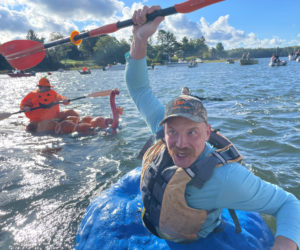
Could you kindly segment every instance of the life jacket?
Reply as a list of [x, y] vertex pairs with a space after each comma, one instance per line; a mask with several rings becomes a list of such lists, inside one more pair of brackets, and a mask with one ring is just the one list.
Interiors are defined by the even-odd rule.
[[[159, 140], [155, 145], [148, 149], [143, 158], [143, 163], [140, 187], [144, 206], [142, 217], [143, 223], [149, 231], [161, 238], [176, 241], [180, 240], [191, 241], [198, 239], [198, 233], [205, 222], [208, 213], [214, 211], [215, 209], [209, 211], [196, 209], [191, 207], [186, 203], [185, 194], [186, 185], [189, 183], [201, 189], [204, 184], [212, 175], [215, 167], [220, 167], [230, 162], [239, 162], [243, 159], [240, 154], [233, 144], [225, 137], [221, 135], [216, 131], [212, 131], [210, 136], [209, 143], [213, 145], [217, 149], [205, 158], [196, 160], [189, 168], [182, 168], [175, 166], [171, 157], [163, 140]], [[232, 216], [236, 225], [237, 232], [241, 231], [237, 218], [235, 216], [234, 210], [229, 210]]]
[[50, 120], [56, 118], [59, 112], [59, 104], [58, 104], [51, 106], [50, 105], [55, 102], [60, 101], [64, 99], [64, 97], [60, 95], [55, 91], [51, 89], [49, 91], [43, 92], [39, 92], [39, 90], [34, 90], [36, 91], [31, 92], [22, 100], [21, 105], [21, 109], [26, 106], [33, 108], [38, 107], [43, 107], [40, 109], [38, 109], [27, 112], [25, 112], [25, 114], [30, 120], [30, 122], [39, 122], [45, 120]]

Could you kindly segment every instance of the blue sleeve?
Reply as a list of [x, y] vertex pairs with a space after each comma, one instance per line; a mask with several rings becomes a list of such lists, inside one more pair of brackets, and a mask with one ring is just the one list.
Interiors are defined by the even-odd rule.
[[143, 118], [151, 129], [152, 133], [155, 133], [163, 127], [159, 127], [159, 122], [163, 119], [164, 113], [164, 107], [160, 101], [156, 98], [149, 84], [148, 73], [146, 62], [145, 58], [138, 60], [133, 59], [129, 56], [129, 52], [125, 55], [127, 63], [125, 73], [125, 78], [130, 95], [135, 103], [137, 107]]
[[294, 195], [273, 184], [264, 181], [250, 172], [244, 167], [236, 163], [222, 167], [218, 170], [219, 174], [224, 175], [223, 182], [220, 184], [219, 195], [216, 206], [243, 210], [254, 211], [272, 215], [276, 217], [276, 236], [284, 236], [294, 241], [300, 248], [300, 202]]

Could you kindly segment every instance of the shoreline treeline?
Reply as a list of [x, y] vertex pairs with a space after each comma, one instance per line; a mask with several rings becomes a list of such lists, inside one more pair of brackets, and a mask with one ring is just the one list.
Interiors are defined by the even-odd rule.
[[[221, 42], [217, 43], [215, 47], [209, 47], [205, 42], [205, 37], [193, 39], [186, 37], [178, 41], [173, 33], [160, 29], [156, 35], [156, 44], [151, 40], [148, 44], [148, 49], [147, 60], [148, 64], [164, 64], [171, 61], [183, 60], [187, 60], [199, 58], [203, 60], [217, 60], [229, 58], [238, 59], [244, 54], [249, 52], [252, 58], [263, 58], [270, 57], [275, 53], [281, 57], [285, 57], [297, 50], [299, 46], [280, 48], [255, 48], [251, 49], [245, 48], [238, 48], [229, 50], [225, 50]], [[60, 68], [69, 69], [72, 65], [64, 63], [68, 60], [83, 61], [93, 62], [94, 66], [104, 67], [110, 64], [114, 64], [118, 63], [125, 64], [124, 54], [129, 50], [130, 45], [125, 39], [119, 40], [113, 36], [105, 35], [107, 36], [89, 38], [83, 40], [80, 46], [76, 46], [72, 44], [66, 44], [55, 47], [48, 50], [44, 59], [41, 63], [30, 70], [39, 71], [47, 71], [56, 70]], [[39, 38], [33, 30], [29, 30], [25, 39], [37, 41], [43, 43], [45, 39]], [[7, 62], [4, 57], [0, 54], [0, 70], [12, 70], [12, 68]], [[53, 41], [64, 38], [62, 34], [58, 33], [52, 33], [49, 41]]]

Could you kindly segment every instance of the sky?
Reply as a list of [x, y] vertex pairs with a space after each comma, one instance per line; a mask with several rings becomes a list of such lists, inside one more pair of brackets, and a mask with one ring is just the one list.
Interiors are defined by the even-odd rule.
[[[226, 0], [187, 14], [177, 14], [166, 17], [159, 28], [173, 33], [179, 42], [184, 36], [194, 39], [204, 36], [208, 46], [213, 47], [221, 41], [225, 49], [244, 48], [272, 48], [294, 46], [300, 46], [300, 20], [299, 16], [300, 0]], [[0, 43], [18, 39], [26, 39], [26, 35], [29, 29], [34, 30], [38, 37], [43, 37], [48, 41], [53, 33], [58, 32], [67, 38], [73, 30], [91, 30], [109, 24], [129, 19], [135, 10], [145, 6], [160, 5], [163, 9], [185, 1], [175, 0], [142, 0], [138, 1], [132, 0], [0, 0]], [[128, 27], [111, 34], [117, 38], [129, 40], [132, 28]]]

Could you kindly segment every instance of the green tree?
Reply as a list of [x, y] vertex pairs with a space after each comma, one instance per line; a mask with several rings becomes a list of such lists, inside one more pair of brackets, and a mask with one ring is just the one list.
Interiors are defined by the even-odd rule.
[[98, 65], [102, 66], [106, 66], [107, 64], [124, 63], [125, 61], [124, 55], [129, 49], [129, 44], [124, 40], [123, 39], [120, 43], [115, 37], [109, 36], [105, 36], [99, 38], [94, 48], [95, 56], [95, 61]]
[[193, 40], [194, 54], [197, 57], [203, 58], [205, 53], [209, 50], [207, 45], [205, 43], [205, 38], [202, 36], [203, 37]]
[[210, 51], [210, 58], [212, 59], [216, 59], [217, 57], [217, 50], [215, 48], [211, 48]]
[[179, 48], [180, 47], [173, 33], [165, 31], [166, 30], [159, 30], [158, 32], [157, 39], [159, 48], [164, 52], [168, 53], [169, 56], [173, 56], [175, 53]]
[[0, 53], [0, 70], [8, 70], [13, 68], [10, 66], [10, 65], [2, 55]]
[[[39, 64], [32, 68], [33, 70], [38, 71], [56, 70], [63, 65], [60, 64], [60, 55], [59, 51], [62, 50], [61, 46], [58, 46], [51, 49], [48, 49], [46, 52], [45, 58]], [[36, 33], [32, 30], [29, 30], [27, 34], [26, 39], [27, 39], [40, 42], [43, 43], [45, 39], [46, 38], [39, 38]], [[58, 38], [62, 38], [62, 35], [55, 33], [55, 35], [53, 35], [52, 39], [55, 40]]]
[[216, 56], [219, 58], [225, 58], [226, 56], [226, 52], [225, 52], [223, 44], [220, 42], [218, 44], [217, 42], [216, 49]]
[[38, 38], [37, 34], [31, 29], [29, 30], [28, 31], [26, 37], [27, 40], [30, 40], [39, 42], [43, 43], [45, 39], [43, 38]]
[[94, 53], [94, 48], [99, 38], [97, 37], [90, 37], [92, 38], [84, 39], [83, 40], [79, 47], [79, 50], [82, 57], [83, 58], [85, 59], [93, 57]]

